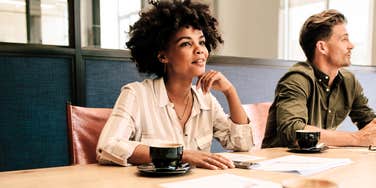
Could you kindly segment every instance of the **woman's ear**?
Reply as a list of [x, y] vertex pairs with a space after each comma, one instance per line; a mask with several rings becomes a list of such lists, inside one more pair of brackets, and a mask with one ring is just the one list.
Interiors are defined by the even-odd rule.
[[318, 41], [316, 44], [316, 48], [321, 54], [326, 55], [328, 54], [328, 49], [327, 45], [325, 41]]
[[158, 54], [157, 59], [158, 57], [158, 60], [162, 63], [167, 63], [167, 59], [165, 55], [161, 54]]

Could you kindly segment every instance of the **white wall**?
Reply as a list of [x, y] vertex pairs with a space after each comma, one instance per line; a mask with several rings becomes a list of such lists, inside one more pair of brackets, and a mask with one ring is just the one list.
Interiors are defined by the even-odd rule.
[[278, 24], [279, 0], [217, 0], [216, 3], [219, 24], [224, 40], [224, 45], [218, 50], [217, 54], [220, 55], [264, 58], [278, 58]]

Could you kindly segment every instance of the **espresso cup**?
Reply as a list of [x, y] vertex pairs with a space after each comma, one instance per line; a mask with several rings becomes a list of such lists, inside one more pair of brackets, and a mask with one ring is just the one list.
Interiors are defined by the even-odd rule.
[[303, 130], [296, 130], [296, 140], [298, 144], [298, 146], [302, 149], [311, 148], [316, 146], [319, 141], [320, 137], [320, 133], [319, 131]]
[[161, 144], [157, 145], [153, 145], [149, 147], [150, 157], [154, 166], [156, 170], [175, 170], [180, 166], [182, 158], [183, 152], [183, 145], [181, 144]]

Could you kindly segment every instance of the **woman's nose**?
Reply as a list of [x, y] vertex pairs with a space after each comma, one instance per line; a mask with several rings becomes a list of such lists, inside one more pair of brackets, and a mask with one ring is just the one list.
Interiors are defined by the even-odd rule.
[[202, 54], [204, 51], [203, 47], [199, 45], [199, 46], [196, 47], [196, 49], [195, 53], [198, 54]]

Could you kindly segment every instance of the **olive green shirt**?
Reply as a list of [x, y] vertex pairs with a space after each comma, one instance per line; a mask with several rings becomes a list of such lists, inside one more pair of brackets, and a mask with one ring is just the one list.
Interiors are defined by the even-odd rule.
[[295, 138], [295, 131], [303, 128], [308, 124], [324, 129], [335, 130], [348, 115], [357, 127], [361, 129], [373, 119], [376, 117], [375, 113], [368, 105], [368, 99], [364, 96], [363, 89], [358, 81], [352, 73], [344, 69], [340, 69], [338, 74], [330, 87], [328, 86], [329, 76], [323, 73], [310, 63], [304, 62], [299, 62], [292, 67], [280, 80], [276, 88], [274, 101], [270, 109], [264, 138], [262, 148], [271, 147], [280, 147], [293, 146]]

